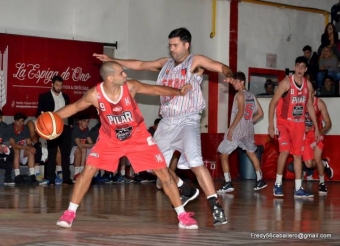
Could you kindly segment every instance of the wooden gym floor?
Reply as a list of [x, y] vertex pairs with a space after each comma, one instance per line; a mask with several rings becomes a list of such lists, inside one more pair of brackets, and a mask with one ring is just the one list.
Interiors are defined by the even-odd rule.
[[[42, 187], [8, 187], [0, 186], [0, 245], [28, 245], [33, 246], [58, 245], [89, 245], [93, 246], [102, 245], [234, 245], [305, 245], [309, 244], [326, 245], [340, 245], [340, 198], [339, 194], [340, 182], [328, 182], [328, 196], [318, 196], [318, 182], [305, 182], [306, 190], [313, 191], [315, 197], [311, 199], [293, 199], [294, 180], [285, 180], [283, 184], [285, 198], [275, 198], [272, 193], [273, 181], [268, 181], [268, 187], [261, 191], [252, 191], [254, 180], [233, 180], [235, 191], [231, 194], [221, 195], [220, 199], [228, 219], [228, 224], [217, 227], [213, 226], [211, 213], [205, 197], [202, 192], [198, 198], [187, 205], [185, 210], [195, 212], [195, 218], [199, 224], [199, 230], [184, 230], [178, 228], [176, 215], [163, 192], [157, 190], [154, 183], [142, 184], [114, 184], [92, 185], [90, 189], [78, 210], [77, 217], [71, 229], [60, 228], [54, 224], [68, 205], [72, 187], [68, 186]], [[291, 238], [279, 239], [272, 238], [264, 239], [257, 239], [261, 233], [267, 236], [288, 237], [319, 237], [304, 239]], [[218, 189], [224, 180], [215, 180], [215, 185]]]

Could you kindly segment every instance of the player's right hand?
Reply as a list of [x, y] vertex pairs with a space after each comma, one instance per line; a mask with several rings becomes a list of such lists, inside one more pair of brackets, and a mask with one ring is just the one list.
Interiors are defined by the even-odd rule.
[[111, 61], [111, 58], [108, 56], [104, 54], [101, 54], [93, 53], [93, 56], [100, 60], [100, 61], [107, 62], [107, 61]]
[[186, 95], [188, 91], [192, 89], [192, 85], [190, 84], [186, 84], [181, 88], [180, 95], [182, 96]]
[[268, 128], [268, 132], [271, 138], [274, 138], [275, 134], [275, 131], [274, 126], [269, 126]]

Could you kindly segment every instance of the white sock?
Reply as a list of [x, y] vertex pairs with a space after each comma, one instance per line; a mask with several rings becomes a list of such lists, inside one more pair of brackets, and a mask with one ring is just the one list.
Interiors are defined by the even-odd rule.
[[300, 189], [302, 186], [302, 180], [300, 179], [295, 179], [295, 189], [296, 191]]
[[35, 175], [35, 168], [33, 167], [34, 168], [29, 168], [29, 174], [31, 175]]
[[125, 170], [121, 170], [121, 175], [124, 176], [125, 176], [126, 172], [125, 174]]
[[185, 212], [183, 205], [180, 206], [175, 208], [175, 210], [177, 214], [178, 215], [179, 215], [184, 212]]
[[15, 176], [21, 175], [20, 174], [20, 169], [14, 169]]
[[74, 174], [77, 174], [81, 172], [81, 167], [75, 167], [74, 169], [74, 171], [75, 169]]
[[179, 177], [179, 181], [177, 183], [177, 187], [180, 187], [184, 184], [183, 179], [182, 181]]
[[324, 179], [324, 175], [320, 176], [319, 177], [319, 183], [324, 183], [325, 182]]
[[224, 173], [225, 180], [226, 182], [230, 182], [231, 181], [231, 177], [229, 172], [225, 172], [227, 173]]
[[70, 202], [69, 205], [68, 210], [70, 210], [74, 212], [76, 212], [78, 207], [80, 206], [74, 203]]
[[257, 181], [261, 180], [262, 178], [262, 174], [261, 170], [257, 171], [256, 170]]
[[84, 168], [84, 166], [80, 166], [79, 169], [80, 167], [80, 172], [82, 172]]
[[276, 184], [282, 184], [282, 175], [277, 174], [276, 177], [275, 185]]
[[62, 172], [62, 167], [60, 166], [56, 166], [56, 170], [57, 174], [58, 172]]
[[212, 194], [214, 195], [207, 196], [207, 199], [209, 199], [213, 197], [217, 198], [218, 197], [217, 194]]
[[38, 166], [33, 167], [35, 168], [35, 174], [39, 174], [40, 172], [40, 167]]

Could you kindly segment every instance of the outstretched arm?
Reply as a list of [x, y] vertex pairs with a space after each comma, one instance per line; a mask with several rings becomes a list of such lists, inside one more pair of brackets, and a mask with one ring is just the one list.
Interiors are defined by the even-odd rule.
[[198, 68], [203, 67], [203, 68], [213, 72], [217, 72], [223, 74], [226, 78], [223, 80], [226, 82], [231, 82], [233, 78], [233, 73], [230, 68], [226, 65], [222, 63], [211, 59], [205, 56], [201, 55], [194, 55], [192, 67], [194, 69]]
[[134, 97], [136, 93], [164, 96], [183, 96], [192, 88], [191, 84], [186, 84], [180, 89], [164, 86], [154, 85], [150, 85], [142, 83], [136, 80], [129, 80], [128, 82], [127, 80], [128, 86], [128, 87], [132, 96]]
[[84, 96], [77, 101], [64, 107], [60, 109], [56, 112], [61, 118], [67, 118], [91, 106], [92, 105], [98, 108], [97, 94], [96, 89], [97, 88], [93, 87], [84, 94]]
[[111, 61], [117, 62], [118, 63], [124, 67], [129, 69], [136, 70], [143, 70], [156, 71], [160, 71], [163, 66], [169, 58], [162, 58], [152, 61], [145, 61], [130, 59], [120, 59], [112, 58], [106, 55], [102, 54], [98, 54], [94, 53], [93, 56], [100, 60], [104, 62]]

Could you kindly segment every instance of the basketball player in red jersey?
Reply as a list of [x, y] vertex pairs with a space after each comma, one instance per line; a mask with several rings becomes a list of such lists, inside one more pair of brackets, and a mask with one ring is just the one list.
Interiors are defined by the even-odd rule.
[[315, 141], [314, 132], [315, 129], [308, 113], [308, 111], [305, 116], [306, 136], [305, 143], [305, 147], [303, 155], [303, 160], [307, 168], [312, 168], [316, 166], [319, 174], [319, 194], [327, 194], [327, 187], [324, 180], [324, 175], [325, 171], [329, 178], [332, 178], [333, 174], [333, 170], [329, 165], [329, 161], [327, 157], [322, 161], [323, 139], [323, 135], [331, 128], [332, 124], [326, 105], [323, 100], [315, 96], [317, 85], [314, 83], [312, 83], [313, 87], [312, 98], [311, 98], [315, 112], [319, 130], [321, 136], [318, 142]]
[[287, 77], [279, 83], [279, 85], [269, 105], [269, 125], [268, 130], [271, 137], [274, 138], [274, 112], [277, 105], [277, 126], [279, 133], [279, 154], [276, 180], [273, 191], [274, 196], [283, 196], [282, 185], [282, 178], [284, 167], [288, 156], [291, 152], [294, 158], [295, 182], [295, 188], [294, 197], [314, 197], [302, 188], [302, 157], [304, 149], [305, 131], [305, 111], [307, 110], [315, 128], [315, 140], [319, 141], [319, 131], [311, 98], [313, 89], [311, 83], [303, 77], [306, 71], [308, 62], [305, 57], [297, 57], [295, 61], [295, 71], [294, 75]]
[[190, 84], [186, 84], [180, 89], [144, 84], [136, 80], [127, 80], [127, 76], [124, 71], [121, 65], [113, 61], [103, 63], [100, 70], [101, 77], [105, 81], [90, 89], [84, 96], [76, 102], [64, 107], [56, 112], [63, 118], [67, 118], [74, 114], [87, 108], [92, 105], [97, 108], [101, 122], [101, 127], [99, 131], [99, 138], [88, 157], [87, 162], [83, 171], [76, 181], [69, 208], [64, 213], [57, 222], [58, 226], [69, 228], [76, 216], [76, 211], [83, 197], [87, 191], [91, 183], [93, 177], [99, 169], [102, 169], [113, 172], [117, 169], [119, 158], [125, 156], [129, 159], [135, 172], [147, 170], [153, 170], [154, 172], [162, 182], [164, 191], [170, 199], [178, 215], [179, 223], [179, 228], [190, 229], [198, 229], [197, 222], [191, 217], [194, 213], [188, 213], [184, 210], [176, 184], [168, 170], [163, 156], [149, 133], [145, 124], [144, 119], [134, 98], [137, 93], [168, 96], [183, 96], [192, 88]]

